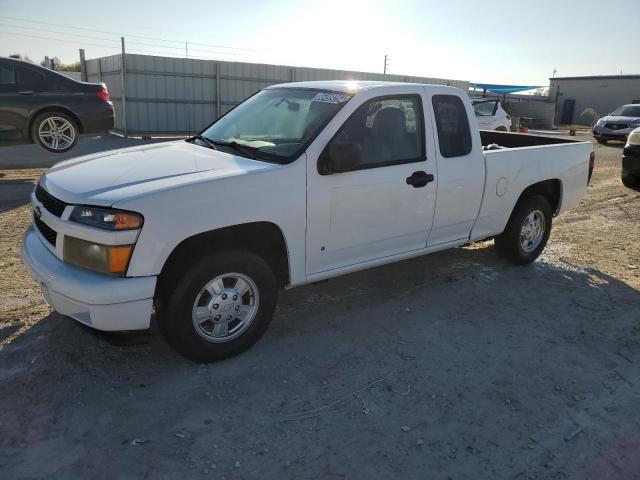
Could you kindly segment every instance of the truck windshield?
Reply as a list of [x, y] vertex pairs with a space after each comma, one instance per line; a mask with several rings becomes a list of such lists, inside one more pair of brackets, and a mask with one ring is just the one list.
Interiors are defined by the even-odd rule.
[[348, 94], [311, 89], [293, 88], [275, 88], [263, 90], [239, 105], [200, 134], [209, 141], [222, 148], [233, 146], [235, 151], [250, 153], [256, 158], [284, 163], [297, 157], [308, 144], [352, 96]]

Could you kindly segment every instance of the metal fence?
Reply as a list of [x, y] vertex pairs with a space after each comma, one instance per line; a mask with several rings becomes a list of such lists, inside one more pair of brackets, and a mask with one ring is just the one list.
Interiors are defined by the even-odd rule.
[[469, 82], [465, 81], [398, 75], [249, 63], [204, 60], [125, 54], [123, 70], [122, 54], [86, 60], [85, 69], [87, 80], [91, 82], [104, 82], [108, 87], [116, 112], [115, 128], [135, 134], [156, 133], [185, 133], [198, 131], [257, 91], [273, 84], [296, 81], [321, 80], [379, 80], [451, 85], [468, 91]]

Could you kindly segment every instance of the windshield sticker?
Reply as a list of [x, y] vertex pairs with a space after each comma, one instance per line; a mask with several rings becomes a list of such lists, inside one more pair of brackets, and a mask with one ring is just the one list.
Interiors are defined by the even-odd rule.
[[351, 97], [348, 95], [336, 93], [331, 93], [321, 92], [317, 94], [312, 99], [313, 102], [319, 102], [335, 104], [346, 102]]

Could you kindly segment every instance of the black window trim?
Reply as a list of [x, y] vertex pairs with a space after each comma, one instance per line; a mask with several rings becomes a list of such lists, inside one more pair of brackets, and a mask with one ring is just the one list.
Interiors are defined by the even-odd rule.
[[[433, 110], [435, 129], [437, 136], [437, 147], [440, 154], [443, 158], [458, 158], [465, 157], [473, 153], [473, 137], [471, 134], [471, 125], [465, 103], [459, 95], [449, 93], [433, 94], [431, 100], [431, 105]], [[438, 126], [438, 122], [439, 116], [434, 103], [438, 97], [452, 97], [458, 99], [463, 107], [468, 128], [467, 131], [469, 135], [470, 145], [469, 150], [465, 153], [461, 155], [445, 155], [442, 151], [440, 144], [440, 134]]]
[[[328, 175], [352, 172], [357, 171], [414, 163], [426, 162], [428, 159], [426, 153], [426, 137], [425, 133], [426, 129], [424, 111], [422, 100], [422, 95], [419, 93], [412, 93], [408, 94], [393, 94], [374, 97], [366, 101], [357, 107], [340, 126], [332, 137], [327, 143], [318, 158], [317, 165], [317, 170], [320, 175]], [[329, 146], [333, 141], [344, 126], [359, 109], [375, 101], [386, 100], [395, 100], [410, 99], [417, 100], [418, 109], [418, 113], [420, 117], [421, 131], [421, 149], [422, 147], [421, 156], [410, 159], [391, 160], [387, 161], [361, 165], [352, 169], [337, 172], [329, 170], [326, 166], [329, 159]]]

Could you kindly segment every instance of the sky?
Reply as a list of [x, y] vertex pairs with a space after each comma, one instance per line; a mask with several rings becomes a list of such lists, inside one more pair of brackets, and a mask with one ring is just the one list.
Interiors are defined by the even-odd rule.
[[609, 10], [605, 1], [540, 0], [535, 2], [500, 1], [474, 2], [457, 0], [387, 1], [328, 0], [311, 2], [288, 0], [181, 1], [107, 0], [100, 2], [81, 0], [58, 0], [51, 2], [28, 0], [0, 0], [0, 55], [20, 53], [39, 63], [44, 56], [59, 57], [65, 64], [78, 61], [78, 48], [84, 48], [88, 59], [120, 52], [120, 36], [124, 36], [127, 51], [131, 53], [190, 57], [376, 72], [382, 72], [386, 53], [389, 57], [389, 73], [466, 80], [473, 82], [547, 86], [554, 71], [556, 76], [640, 74], [640, 0], [617, 0]]

